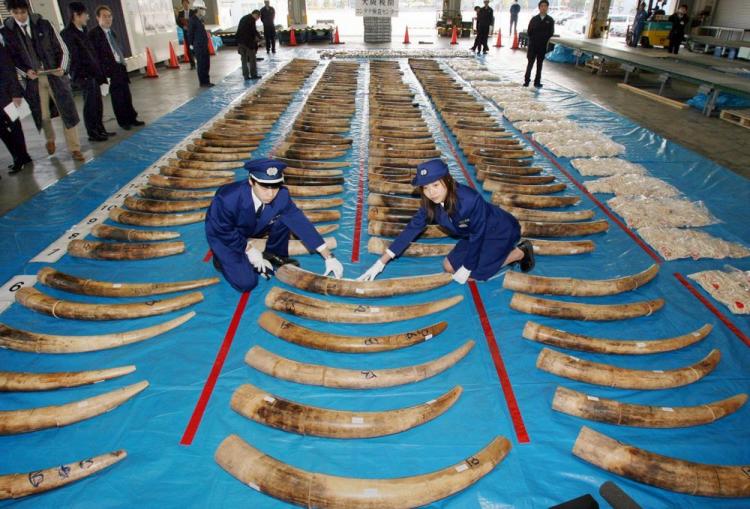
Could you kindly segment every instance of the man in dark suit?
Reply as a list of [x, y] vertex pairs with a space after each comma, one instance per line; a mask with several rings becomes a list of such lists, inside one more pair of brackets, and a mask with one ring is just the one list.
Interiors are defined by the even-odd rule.
[[[191, 11], [189, 7], [191, 1], [187, 0], [181, 0], [182, 9], [178, 13], [176, 17], [176, 22], [183, 35], [184, 40], [186, 40], [188, 31], [189, 19]], [[191, 70], [195, 69], [195, 60], [188, 43], [185, 46], [187, 54], [186, 55], [189, 61]]]
[[275, 29], [275, 9], [270, 4], [270, 0], [264, 0], [264, 6], [260, 9], [259, 14], [263, 27], [265, 41], [265, 45], [267, 53], [271, 52], [275, 55], [275, 40], [276, 36]]
[[554, 34], [554, 20], [547, 14], [549, 5], [548, 0], [541, 0], [538, 4], [539, 14], [533, 17], [530, 21], [527, 32], [528, 36], [527, 58], [528, 62], [523, 86], [528, 87], [530, 82], [531, 71], [536, 61], [536, 72], [534, 84], [536, 88], [542, 88], [541, 79], [542, 66], [546, 54], [549, 40]]
[[109, 89], [113, 110], [118, 123], [123, 129], [128, 130], [135, 126], [141, 126], [145, 123], [137, 119], [138, 114], [132, 105], [132, 97], [129, 85], [130, 81], [125, 63], [125, 59], [119, 38], [111, 28], [113, 17], [111, 9], [106, 6], [99, 6], [96, 10], [98, 26], [89, 32], [89, 39], [95, 53], [98, 63], [104, 74], [109, 80], [110, 87]]
[[259, 10], [255, 10], [251, 13], [242, 17], [239, 23], [236, 35], [238, 46], [238, 51], [241, 56], [241, 66], [243, 75], [245, 80], [254, 79], [258, 79], [256, 55], [260, 39], [260, 35], [255, 24], [260, 16]]
[[20, 171], [32, 160], [27, 152], [24, 134], [19, 119], [11, 120], [3, 109], [12, 102], [19, 107], [23, 100], [23, 91], [20, 85], [13, 62], [7, 49], [5, 40], [0, 31], [0, 137], [12, 156], [13, 162], [9, 167], [11, 175]]
[[477, 28], [477, 36], [479, 44], [477, 48], [477, 53], [482, 49], [485, 54], [489, 52], [488, 40], [490, 27], [494, 25], [494, 14], [493, 10], [489, 5], [489, 0], [484, 0], [484, 5], [477, 12], [477, 20], [476, 24]]
[[80, 2], [71, 2], [69, 6], [71, 17], [70, 23], [65, 29], [61, 31], [61, 35], [70, 52], [71, 62], [70, 74], [73, 81], [82, 91], [84, 100], [83, 115], [89, 141], [106, 141], [110, 135], [115, 135], [106, 131], [103, 124], [103, 104], [100, 86], [108, 82], [97, 61], [86, 31], [86, 25], [89, 19], [89, 15], [84, 4]]
[[208, 45], [208, 36], [203, 19], [204, 20], [206, 13], [206, 7], [203, 0], [194, 0], [193, 5], [193, 10], [190, 15], [188, 30], [188, 42], [195, 56], [200, 87], [211, 87], [215, 85], [210, 82], [209, 71], [210, 73], [210, 57]]

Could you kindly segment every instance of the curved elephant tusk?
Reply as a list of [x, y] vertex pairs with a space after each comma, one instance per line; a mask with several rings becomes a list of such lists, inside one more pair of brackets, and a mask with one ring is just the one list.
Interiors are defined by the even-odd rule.
[[697, 330], [687, 334], [671, 338], [656, 340], [617, 340], [598, 338], [581, 334], [575, 334], [542, 325], [528, 320], [523, 331], [523, 337], [530, 340], [557, 347], [596, 353], [630, 355], [660, 353], [677, 350], [694, 344], [702, 340], [711, 332], [712, 328], [711, 324], [706, 324]]
[[50, 428], [65, 426], [95, 417], [118, 407], [145, 389], [149, 384], [146, 380], [138, 383], [124, 387], [93, 397], [84, 399], [61, 405], [41, 407], [21, 410], [0, 411], [0, 435], [8, 435], [32, 432]]
[[575, 222], [588, 220], [594, 217], [594, 210], [565, 211], [546, 211], [535, 209], [529, 209], [517, 207], [509, 207], [507, 206], [502, 208], [511, 214], [518, 220], [541, 222]]
[[215, 190], [204, 191], [198, 190], [192, 190], [170, 189], [160, 187], [144, 186], [138, 190], [139, 195], [148, 198], [160, 200], [189, 200], [212, 199], [215, 194]]
[[[343, 177], [343, 171], [338, 169], [329, 170], [319, 169], [307, 169], [303, 168], [287, 167], [284, 171], [285, 177]], [[328, 208], [325, 206], [321, 207], [315, 207], [318, 208]]]
[[600, 468], [636, 481], [679, 493], [712, 497], [750, 497], [750, 467], [703, 464], [665, 456], [625, 444], [584, 426], [579, 433], [572, 451], [574, 455]]
[[125, 198], [124, 204], [128, 209], [141, 212], [158, 213], [166, 213], [183, 212], [206, 208], [211, 204], [212, 199], [196, 200], [182, 200], [178, 201], [164, 200], [155, 200], [139, 198], [133, 196], [129, 196]]
[[595, 243], [590, 240], [568, 241], [554, 241], [532, 238], [528, 238], [532, 243], [535, 255], [542, 255], [559, 256], [583, 254], [595, 251]]
[[603, 280], [588, 280], [572, 278], [564, 278], [537, 276], [513, 271], [506, 272], [503, 284], [503, 288], [515, 291], [540, 294], [580, 296], [600, 296], [613, 295], [637, 289], [655, 278], [659, 271], [659, 266], [655, 264], [639, 273], [619, 278]]
[[336, 221], [340, 220], [341, 216], [340, 211], [336, 210], [306, 210], [302, 212], [308, 220], [313, 223], [326, 222]]
[[234, 393], [231, 399], [231, 408], [241, 415], [265, 425], [300, 434], [343, 439], [348, 438], [368, 438], [384, 436], [399, 433], [413, 428], [436, 418], [452, 407], [462, 393], [462, 387], [458, 386], [437, 398], [416, 406], [387, 411], [371, 412], [345, 411], [311, 406], [283, 399], [248, 384], [239, 387]]
[[172, 158], [167, 160], [167, 164], [171, 166], [188, 169], [203, 170], [211, 171], [212, 170], [234, 170], [241, 169], [243, 165], [242, 161], [232, 162], [212, 162], [189, 159], [184, 159]]
[[303, 168], [320, 169], [335, 169], [348, 168], [351, 164], [348, 162], [329, 162], [311, 161], [287, 158], [283, 157], [277, 157], [278, 160], [290, 166]]
[[0, 371], [0, 392], [22, 392], [43, 391], [81, 386], [100, 382], [130, 374], [136, 370], [134, 364], [115, 368], [74, 372], [35, 373]]
[[[312, 254], [300, 240], [289, 240], [288, 245], [288, 256], [295, 256]], [[266, 239], [251, 239], [247, 242], [262, 252], [265, 248], [267, 241]], [[335, 237], [325, 237], [324, 240], [326, 247], [330, 250], [334, 250], [337, 246], [337, 242]]]
[[190, 190], [191, 189], [202, 189], [215, 188], [235, 181], [231, 178], [209, 178], [197, 179], [193, 178], [171, 177], [155, 174], [148, 176], [148, 183], [153, 186], [165, 188]]
[[13, 328], [0, 323], [0, 347], [18, 351], [53, 354], [78, 353], [97, 351], [118, 347], [146, 340], [169, 331], [188, 321], [195, 316], [195, 312], [190, 312], [181, 316], [163, 323], [149, 327], [120, 333], [105, 334], [89, 336], [67, 336], [36, 333]]
[[127, 456], [126, 450], [119, 450], [110, 453], [63, 465], [58, 465], [50, 468], [24, 473], [0, 475], [0, 500], [15, 499], [48, 491], [67, 485], [90, 476], [119, 462]]
[[368, 184], [368, 190], [374, 193], [385, 194], [390, 195], [394, 194], [403, 195], [418, 196], [419, 192], [417, 188], [413, 187], [411, 184], [392, 182], [385, 180], [369, 179]]
[[416, 198], [400, 197], [374, 193], [369, 193], [367, 199], [368, 205], [377, 206], [403, 208], [411, 209], [415, 212], [420, 206], [420, 200]]
[[176, 255], [185, 252], [185, 245], [183, 241], [147, 243], [113, 243], [81, 240], [75, 239], [68, 244], [67, 253], [75, 257], [103, 260], [139, 260]]
[[233, 178], [235, 173], [232, 171], [208, 170], [188, 169], [172, 166], [161, 166], [159, 170], [159, 174], [168, 177], [186, 178], [193, 179], [216, 178]]
[[298, 197], [326, 196], [343, 193], [343, 185], [325, 185], [315, 186], [293, 185], [285, 185], [290, 195], [295, 198]]
[[620, 320], [644, 316], [649, 316], [654, 312], [660, 310], [664, 304], [664, 299], [659, 298], [647, 301], [642, 301], [624, 304], [617, 304], [601, 305], [562, 301], [533, 297], [525, 294], [515, 293], [510, 301], [510, 307], [515, 310], [526, 313], [559, 318], [597, 321]]
[[[368, 234], [371, 235], [391, 237], [396, 237], [402, 232], [406, 225], [402, 223], [396, 223], [380, 221], [368, 221]], [[446, 238], [450, 236], [437, 225], [428, 225], [424, 230], [420, 236], [420, 238]]]
[[225, 153], [209, 153], [193, 152], [185, 150], [179, 150], [175, 152], [178, 159], [185, 160], [191, 160], [209, 162], [228, 162], [241, 163], [243, 159], [247, 159], [248, 157], [242, 157]]
[[521, 235], [526, 236], [557, 237], [565, 237], [589, 235], [606, 232], [609, 228], [609, 222], [603, 219], [594, 221], [571, 223], [538, 222], [526, 221], [519, 221], [521, 228]]
[[[411, 242], [402, 255], [402, 256], [419, 257], [447, 256], [456, 244], [445, 244], [425, 243]], [[391, 243], [383, 238], [371, 236], [368, 242], [368, 252], [382, 255]]]
[[443, 332], [447, 327], [447, 322], [441, 322], [412, 331], [403, 333], [381, 336], [361, 336], [339, 335], [310, 329], [284, 319], [272, 311], [266, 311], [258, 318], [258, 324], [269, 333], [284, 340], [303, 346], [320, 350], [351, 353], [367, 353], [389, 351], [406, 347], [426, 341]]
[[308, 210], [325, 209], [343, 206], [343, 198], [319, 198], [317, 199], [298, 199], [294, 200], [295, 205], [301, 210]]
[[272, 309], [302, 317], [332, 323], [384, 323], [411, 319], [439, 312], [451, 307], [462, 301], [464, 296], [459, 295], [430, 302], [412, 305], [394, 306], [377, 306], [332, 302], [305, 296], [273, 287], [268, 293], [265, 300], [266, 306]]
[[567, 378], [592, 384], [618, 388], [650, 390], [672, 388], [687, 385], [701, 379], [713, 370], [720, 361], [721, 355], [719, 349], [714, 349], [704, 358], [691, 366], [670, 370], [638, 370], [621, 368], [607, 364], [592, 362], [545, 348], [544, 347], [537, 358], [536, 365], [541, 370]]
[[392, 479], [368, 479], [340, 477], [306, 471], [288, 465], [254, 448], [236, 435], [230, 435], [219, 445], [214, 458], [220, 466], [243, 483], [263, 493], [296, 505], [307, 507], [324, 507], [332, 509], [345, 509], [354, 507], [372, 509], [403, 509], [426, 505], [459, 492], [473, 484], [490, 472], [502, 461], [511, 449], [511, 443], [500, 435], [479, 452], [457, 464], [428, 474]]
[[125, 297], [157, 295], [191, 290], [219, 283], [219, 278], [207, 278], [195, 280], [158, 283], [113, 283], [81, 278], [60, 272], [50, 267], [43, 267], [37, 274], [37, 278], [42, 284], [65, 291], [78, 294], [111, 297]]
[[159, 315], [182, 309], [203, 300], [202, 292], [194, 292], [164, 299], [120, 304], [97, 304], [57, 299], [41, 292], [31, 287], [24, 287], [16, 293], [16, 301], [29, 309], [58, 318], [63, 318], [83, 320], [106, 320], [129, 319]]
[[421, 381], [437, 375], [453, 366], [468, 354], [474, 345], [474, 340], [469, 340], [464, 345], [441, 357], [422, 364], [398, 368], [375, 370], [364, 369], [358, 370], [335, 368], [327, 366], [300, 362], [277, 355], [258, 346], [252, 347], [245, 356], [245, 362], [252, 367], [270, 376], [302, 384], [348, 389], [371, 389], [398, 386]]
[[452, 280], [451, 274], [446, 273], [387, 279], [365, 282], [355, 280], [339, 279], [319, 275], [305, 270], [290, 264], [286, 264], [275, 271], [276, 277], [282, 282], [299, 289], [320, 294], [363, 298], [380, 297], [386, 297], [424, 292], [449, 284]]
[[125, 210], [115, 206], [109, 213], [109, 218], [116, 222], [129, 225], [144, 226], [175, 226], [191, 224], [204, 221], [205, 217], [205, 211], [200, 211], [184, 213], [150, 213]]
[[92, 235], [98, 238], [131, 242], [144, 242], [175, 239], [180, 237], [180, 233], [177, 232], [157, 230], [152, 231], [133, 229], [127, 229], [99, 224], [92, 229]]
[[593, 396], [558, 386], [552, 404], [554, 410], [574, 416], [595, 421], [618, 425], [652, 428], [675, 428], [697, 426], [713, 422], [735, 412], [744, 405], [748, 398], [747, 394], [738, 394], [729, 398], [696, 406], [682, 407], [670, 407], [642, 405], [625, 403], [615, 400]]
[[568, 187], [564, 183], [532, 185], [508, 183], [485, 178], [483, 185], [483, 190], [490, 193], [495, 192], [506, 194], [541, 195], [547, 195], [563, 191]]
[[581, 199], [577, 196], [544, 196], [516, 194], [502, 194], [495, 191], [491, 196], [491, 202], [496, 205], [505, 206], [509, 206], [527, 208], [549, 208], [570, 206], [578, 204]]

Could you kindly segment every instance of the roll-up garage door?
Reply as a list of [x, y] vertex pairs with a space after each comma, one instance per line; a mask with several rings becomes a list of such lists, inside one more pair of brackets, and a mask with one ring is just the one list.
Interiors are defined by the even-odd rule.
[[713, 20], [712, 25], [724, 27], [750, 29], [750, 0], [719, 0]]

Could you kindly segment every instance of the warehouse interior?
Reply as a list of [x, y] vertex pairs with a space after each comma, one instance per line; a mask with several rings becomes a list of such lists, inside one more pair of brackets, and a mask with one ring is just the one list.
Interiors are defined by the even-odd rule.
[[[554, 34], [544, 43], [541, 82], [523, 86], [532, 51], [539, 51], [538, 0], [286, 0], [193, 0], [187, 9], [206, 35], [206, 56], [179, 22], [181, 3], [171, 0], [85, 0], [87, 34], [99, 27], [99, 6], [110, 12], [139, 123], [122, 126], [111, 78], [101, 89], [103, 139], [86, 135], [84, 91], [71, 79], [83, 161], [73, 157], [62, 118], [51, 119], [58, 147], [50, 155], [48, 135], [9, 97], [3, 127], [17, 114], [31, 162], [18, 166], [7, 142], [0, 161], [0, 507], [174, 507], [707, 508], [745, 508], [750, 496], [750, 227], [750, 3], [742, 0], [646, 0], [641, 16], [637, 0], [549, 0], [547, 16], [554, 20]], [[255, 190], [254, 164], [284, 172], [283, 189], [326, 244], [316, 251], [291, 225], [287, 262], [265, 279], [249, 253], [271, 250], [273, 231], [241, 236], [254, 283], [240, 289], [213, 243], [215, 195], [246, 181]], [[533, 250], [531, 272], [520, 263], [494, 267], [490, 277], [445, 270], [470, 237], [432, 223], [388, 264], [389, 254], [429, 200], [419, 176], [431, 175], [436, 158], [465, 194], [510, 217]], [[275, 52], [265, 51], [266, 22], [258, 19], [257, 79], [245, 78], [241, 63], [241, 19], [264, 6], [274, 8]], [[30, 0], [29, 9], [59, 33], [71, 22], [71, 0]], [[676, 54], [667, 52], [676, 13], [684, 6], [687, 21]], [[14, 13], [2, 6], [3, 48], [13, 48]], [[210, 87], [202, 83], [188, 56], [210, 61]], [[12, 73], [28, 103], [29, 75], [16, 63]], [[388, 263], [372, 282], [357, 280], [383, 259]], [[343, 279], [330, 272], [332, 258], [341, 263]], [[478, 257], [493, 256], [487, 240]]]

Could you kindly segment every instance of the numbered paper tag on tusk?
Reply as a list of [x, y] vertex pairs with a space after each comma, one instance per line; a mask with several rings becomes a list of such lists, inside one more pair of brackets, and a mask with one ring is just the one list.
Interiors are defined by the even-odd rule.
[[34, 286], [37, 280], [37, 275], [17, 275], [6, 282], [0, 289], [0, 313], [9, 307], [15, 300], [16, 292], [22, 288]]

